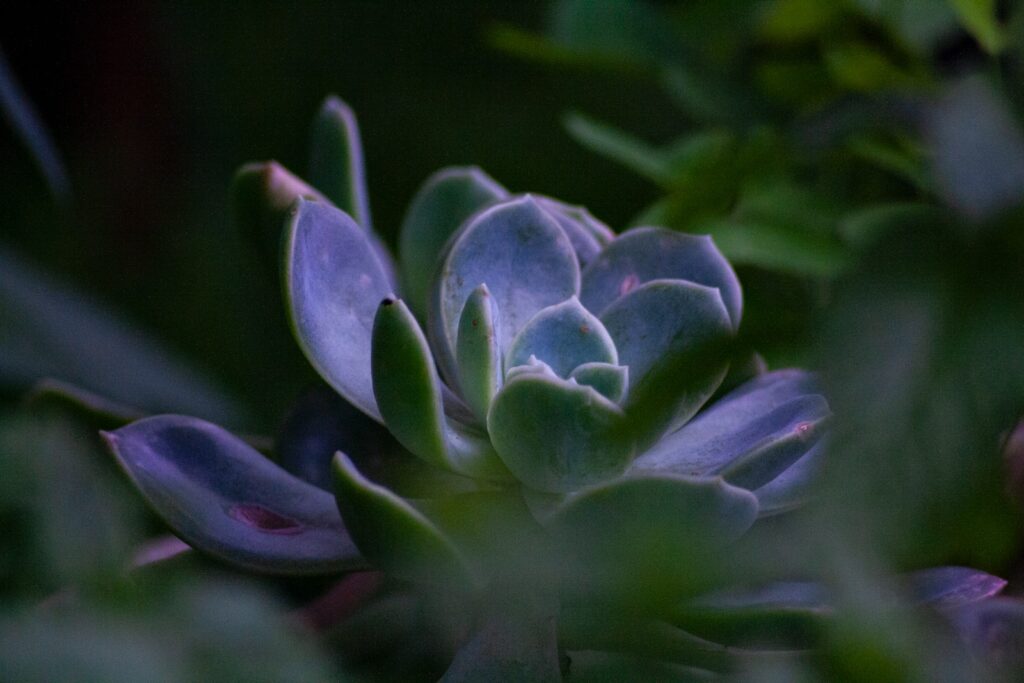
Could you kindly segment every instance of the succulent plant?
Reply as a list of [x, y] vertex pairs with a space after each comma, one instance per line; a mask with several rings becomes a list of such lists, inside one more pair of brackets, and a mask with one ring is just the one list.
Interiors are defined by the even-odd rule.
[[[156, 513], [190, 546], [237, 567], [267, 574], [321, 575], [373, 568], [430, 591], [460, 594], [479, 608], [480, 626], [465, 642], [447, 673], [449, 680], [492, 678], [558, 679], [558, 650], [630, 650], [712, 669], [728, 667], [747, 623], [769, 614], [813, 622], [821, 616], [819, 589], [809, 584], [781, 584], [761, 592], [697, 594], [721, 587], [723, 558], [760, 519], [793, 509], [804, 501], [824, 448], [829, 409], [812, 374], [796, 369], [757, 372], [729, 367], [744, 305], [736, 273], [709, 238], [643, 226], [617, 235], [582, 208], [540, 195], [512, 194], [478, 168], [449, 168], [432, 175], [417, 193], [400, 229], [398, 266], [372, 231], [356, 121], [344, 103], [331, 98], [313, 125], [312, 187], [273, 162], [244, 166], [233, 189], [240, 222], [267, 245], [277, 241], [283, 223], [283, 284], [290, 321], [305, 356], [338, 396], [315, 391], [293, 413], [275, 446], [276, 462], [221, 427], [186, 416], [151, 416], [104, 435], [115, 457]], [[1003, 582], [970, 570], [914, 578], [938, 595], [954, 590], [963, 601], [998, 591]]]

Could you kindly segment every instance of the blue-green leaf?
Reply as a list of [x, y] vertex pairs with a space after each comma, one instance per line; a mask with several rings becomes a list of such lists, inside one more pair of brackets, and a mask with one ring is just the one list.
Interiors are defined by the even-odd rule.
[[543, 196], [535, 196], [535, 201], [555, 219], [566, 234], [575, 250], [581, 269], [597, 256], [603, 248], [615, 238], [614, 232], [606, 225], [595, 218], [583, 207], [570, 205], [555, 199]]
[[[620, 364], [630, 368], [631, 388], [627, 406], [637, 395], [644, 396], [645, 386], [661, 382], [665, 374], [688, 373], [689, 378], [675, 380], [675, 384], [684, 386], [686, 390], [659, 405], [658, 414], [649, 427], [651, 431], [642, 435], [641, 446], [645, 447], [654, 435], [681, 425], [693, 415], [714, 392], [725, 376], [727, 362], [723, 359], [702, 360], [709, 346], [723, 345], [732, 335], [732, 326], [718, 290], [681, 280], [654, 280], [642, 285], [619, 298], [607, 308], [601, 317], [618, 350]], [[681, 360], [686, 362], [684, 368], [676, 367]]]
[[579, 384], [593, 387], [600, 393], [611, 401], [618, 403], [625, 397], [628, 386], [628, 367], [606, 363], [596, 362], [580, 364], [570, 373], [570, 378], [576, 380]]
[[361, 551], [378, 567], [387, 571], [397, 577], [409, 580], [446, 583], [454, 580], [458, 586], [471, 586], [471, 575], [463, 556], [450, 539], [410, 503], [387, 489], [371, 482], [361, 475], [344, 453], [338, 452], [333, 461], [335, 488], [338, 509], [346, 519], [353, 538]]
[[330, 495], [282, 470], [236, 436], [216, 426], [195, 418], [165, 415], [142, 420], [103, 435], [117, 461], [156, 513], [182, 538], [201, 551], [245, 569], [278, 574], [319, 574], [363, 568], [367, 565], [352, 542]]
[[686, 280], [698, 284], [718, 289], [734, 329], [739, 326], [742, 313], [742, 294], [739, 282], [732, 268], [709, 237], [679, 233], [659, 228], [640, 227], [629, 230], [609, 245], [605, 250], [583, 273], [580, 299], [588, 309], [600, 315], [614, 302], [646, 282], [658, 279]]
[[371, 231], [372, 227], [362, 147], [356, 116], [350, 107], [338, 97], [332, 95], [325, 99], [313, 123], [311, 134], [310, 157], [310, 181], [339, 208], [347, 213], [366, 230]]
[[560, 377], [567, 378], [573, 369], [584, 363], [595, 362], [617, 364], [618, 358], [614, 344], [603, 324], [580, 304], [579, 300], [574, 296], [564, 301], [542, 309], [526, 323], [512, 342], [505, 361], [505, 367], [510, 368], [524, 364], [533, 356], [547, 364]]
[[417, 192], [410, 205], [399, 232], [399, 247], [401, 280], [411, 308], [422, 318], [426, 314], [430, 290], [442, 256], [444, 246], [465, 220], [484, 207], [507, 197], [508, 191], [477, 167], [451, 167], [440, 170], [429, 177]]
[[370, 339], [373, 322], [379, 302], [392, 293], [388, 278], [363, 230], [346, 214], [322, 202], [308, 202], [300, 199], [293, 209], [285, 251], [285, 293], [292, 325], [300, 345], [310, 362], [327, 382], [352, 403], [375, 419], [381, 420], [374, 396], [370, 367]]
[[769, 373], [750, 381], [721, 399], [688, 424], [663, 439], [634, 462], [633, 468], [638, 471], [665, 471], [693, 475], [720, 474], [732, 483], [751, 489], [767, 484], [811, 449], [820, 436], [829, 413], [827, 402], [817, 392], [813, 376], [797, 369]]
[[507, 472], [486, 437], [447, 419], [442, 405], [442, 386], [426, 339], [412, 314], [401, 300], [384, 299], [378, 310], [373, 327], [371, 360], [374, 394], [383, 419], [391, 432], [405, 447], [431, 464], [476, 477], [495, 479], [507, 479]]
[[460, 233], [453, 243], [439, 274], [439, 284], [434, 293], [434, 317], [431, 332], [441, 355], [452, 356], [461, 312], [472, 291], [481, 284], [487, 285], [501, 314], [498, 326], [499, 346], [506, 348], [524, 324], [540, 310], [577, 294], [579, 289], [579, 266], [571, 243], [556, 221], [531, 197], [526, 196], [491, 207], [477, 214]]
[[492, 398], [501, 386], [502, 378], [502, 352], [499, 346], [496, 329], [497, 321], [500, 314], [486, 285], [481, 285], [472, 292], [461, 314], [456, 345], [456, 357], [459, 385], [463, 396], [479, 420], [485, 423]]
[[623, 418], [621, 409], [592, 388], [558, 378], [549, 369], [545, 371], [522, 372], [510, 377], [494, 399], [488, 419], [488, 429], [493, 445], [509, 470], [521, 481], [532, 488], [553, 492], [569, 491], [607, 479], [623, 471], [633, 454], [632, 446], [626, 439], [616, 438]]

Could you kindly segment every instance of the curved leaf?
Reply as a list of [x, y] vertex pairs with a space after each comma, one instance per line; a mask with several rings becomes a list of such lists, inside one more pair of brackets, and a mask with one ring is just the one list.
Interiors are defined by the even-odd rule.
[[748, 491], [731, 485], [718, 478], [699, 478], [661, 474], [628, 476], [595, 486], [570, 497], [546, 519], [545, 523], [557, 546], [564, 549], [573, 585], [585, 585], [595, 580], [599, 586], [616, 586], [623, 590], [647, 592], [649, 588], [685, 591], [689, 582], [697, 582], [715, 574], [716, 554], [748, 530], [757, 517], [757, 499]]
[[573, 206], [552, 198], [541, 196], [535, 196], [536, 202], [557, 221], [569, 239], [575, 251], [581, 268], [589, 264], [601, 251], [609, 243], [615, 238], [614, 232], [606, 225], [595, 218], [583, 207]]
[[[629, 404], [671, 375], [671, 384], [684, 387], [684, 391], [660, 402], [656, 407], [658, 414], [651, 417], [650, 434], [644, 434], [641, 443], [645, 445], [656, 434], [680, 425], [690, 418], [714, 392], [724, 377], [728, 365], [725, 357], [716, 358], [715, 347], [723, 347], [732, 334], [732, 328], [718, 290], [679, 280], [653, 280], [642, 285], [616, 300], [602, 315], [601, 319], [613, 340], [619, 355], [619, 364], [629, 367], [631, 383]], [[680, 378], [679, 372], [689, 375]], [[659, 399], [663, 394], [655, 392]]]
[[325, 380], [349, 401], [375, 419], [381, 420], [374, 396], [370, 367], [370, 339], [373, 322], [379, 302], [392, 293], [388, 278], [363, 230], [346, 214], [324, 203], [300, 200], [292, 210], [285, 252], [284, 284], [290, 317], [296, 337], [307, 358]]
[[919, 570], [911, 573], [905, 577], [913, 597], [918, 601], [937, 608], [945, 609], [956, 608], [990, 598], [1001, 592], [1007, 586], [1007, 581], [987, 573], [967, 567], [949, 566]]
[[742, 313], [742, 294], [739, 282], [731, 266], [714, 244], [710, 237], [685, 234], [659, 228], [642, 227], [629, 230], [611, 243], [583, 273], [580, 298], [588, 309], [603, 317], [604, 313], [613, 302], [649, 281], [666, 279], [683, 280], [718, 289], [734, 330], [738, 328]]
[[405, 447], [429, 463], [471, 476], [503, 480], [508, 474], [484, 435], [479, 435], [447, 419], [442, 406], [441, 381], [437, 374], [427, 341], [413, 315], [401, 300], [385, 299], [380, 306], [374, 322], [371, 359], [375, 396], [382, 415], [390, 431]]
[[570, 373], [570, 378], [576, 380], [579, 384], [593, 387], [601, 394], [610, 400], [617, 403], [625, 397], [628, 386], [628, 367], [606, 363], [596, 362], [589, 362], [578, 366]]
[[471, 575], [462, 555], [449, 538], [411, 504], [385, 488], [371, 482], [360, 474], [346, 455], [340, 451], [334, 457], [333, 464], [337, 507], [346, 519], [352, 536], [361, 551], [378, 567], [400, 578], [417, 581], [442, 582], [455, 581], [461, 585], [471, 585]]
[[698, 415], [693, 421], [663, 439], [635, 461], [633, 467], [639, 471], [668, 471], [691, 475], [720, 474], [733, 483], [752, 489], [766, 484], [810, 450], [818, 440], [830, 413], [825, 398], [807, 391], [814, 391], [813, 377], [800, 371], [780, 371], [761, 376], [741, 386]]
[[238, 438], [216, 426], [195, 418], [166, 415], [148, 418], [103, 435], [117, 461], [157, 514], [182, 538], [201, 551], [245, 569], [278, 574], [318, 574], [364, 568], [366, 564], [349, 537], [331, 496], [281, 469]]
[[571, 244], [563, 231], [549, 214], [539, 207], [533, 198], [528, 196], [488, 208], [471, 220], [455, 239], [441, 269], [439, 284], [435, 292], [433, 333], [441, 354], [451, 358], [461, 312], [472, 291], [481, 283], [487, 285], [501, 314], [498, 326], [499, 347], [506, 348], [522, 326], [540, 310], [577, 294], [579, 286], [579, 266]]
[[320, 189], [335, 205], [348, 214], [361, 226], [371, 232], [372, 227], [362, 147], [358, 125], [355, 114], [349, 106], [337, 96], [331, 95], [326, 98], [314, 120], [311, 133], [309, 177], [313, 185]]
[[484, 207], [506, 198], [508, 194], [504, 188], [478, 167], [451, 167], [440, 170], [429, 177], [417, 192], [410, 205], [399, 232], [399, 255], [401, 280], [411, 308], [421, 317], [426, 315], [430, 291], [445, 245], [466, 219]]
[[560, 377], [566, 377], [577, 367], [585, 363], [597, 362], [615, 365], [618, 361], [615, 345], [602, 323], [581, 305], [578, 299], [574, 296], [562, 302], [542, 309], [525, 324], [512, 342], [507, 354], [505, 367], [510, 368], [525, 364], [532, 356], [544, 362]]
[[622, 410], [592, 388], [557, 378], [548, 371], [517, 374], [508, 381], [494, 399], [488, 419], [488, 429], [493, 445], [506, 466], [516, 477], [529, 486], [543, 491], [558, 492], [568, 491], [604, 480], [623, 471], [633, 454], [632, 445], [616, 436], [623, 417]]
[[822, 438], [808, 452], [797, 460], [773, 480], [754, 490], [759, 502], [761, 516], [767, 516], [792, 510], [810, 499], [812, 485], [827, 452], [827, 439]]
[[485, 422], [491, 401], [502, 384], [502, 357], [496, 331], [497, 320], [500, 314], [486, 285], [480, 285], [471, 294], [461, 314], [456, 345], [456, 357], [459, 385], [463, 396], [481, 422]]

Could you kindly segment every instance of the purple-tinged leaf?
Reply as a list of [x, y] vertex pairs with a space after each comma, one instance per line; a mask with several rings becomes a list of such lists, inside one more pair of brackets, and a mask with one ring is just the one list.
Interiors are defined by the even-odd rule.
[[613, 241], [583, 272], [580, 298], [583, 304], [597, 315], [602, 316], [612, 303], [643, 284], [653, 280], [683, 280], [719, 290], [733, 328], [738, 329], [742, 313], [742, 294], [739, 282], [732, 268], [709, 237], [679, 233], [660, 228], [642, 227], [629, 230]]
[[287, 473], [238, 438], [219, 427], [195, 418], [166, 415], [147, 418], [103, 435], [118, 462], [155, 512], [184, 540], [202, 552], [242, 568], [272, 574], [321, 574], [362, 568], [367, 565], [350, 539], [331, 495]]
[[478, 167], [451, 167], [440, 170], [429, 177], [417, 192], [410, 205], [399, 232], [399, 247], [401, 280], [411, 308], [422, 320], [426, 315], [430, 291], [446, 245], [450, 238], [469, 217], [486, 206], [507, 198], [508, 192]]
[[299, 200], [292, 210], [285, 252], [285, 293], [294, 332], [307, 358], [325, 380], [343, 396], [374, 419], [381, 420], [373, 393], [370, 358], [371, 330], [379, 302], [392, 294], [391, 284], [365, 232], [348, 215], [324, 203]]
[[540, 310], [577, 294], [579, 287], [579, 267], [572, 245], [555, 220], [537, 204], [532, 197], [526, 196], [485, 209], [468, 222], [455, 239], [439, 273], [438, 285], [434, 293], [431, 326], [432, 341], [439, 356], [452, 360], [461, 312], [472, 291], [482, 284], [486, 284], [500, 312], [497, 330], [500, 347], [506, 348], [521, 328]]

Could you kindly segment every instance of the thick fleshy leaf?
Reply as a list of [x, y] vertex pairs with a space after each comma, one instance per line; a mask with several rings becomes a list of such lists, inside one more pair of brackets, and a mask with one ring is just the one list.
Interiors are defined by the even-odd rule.
[[709, 287], [718, 289], [734, 329], [738, 328], [742, 313], [742, 294], [739, 282], [732, 268], [709, 237], [685, 234], [658, 228], [642, 227], [629, 230], [611, 243], [583, 273], [580, 298], [588, 309], [601, 316], [614, 301], [649, 281], [667, 279], [685, 280]]
[[478, 482], [455, 474], [446, 469], [432, 467], [400, 445], [386, 428], [347, 402], [328, 386], [318, 386], [304, 393], [293, 406], [277, 438], [275, 449], [277, 460], [285, 469], [323, 489], [333, 493], [333, 474], [331, 462], [337, 449], [347, 453], [363, 475], [403, 496], [421, 497], [477, 490]]
[[558, 378], [548, 372], [523, 372], [509, 379], [495, 397], [488, 418], [488, 429], [493, 445], [509, 470], [521, 481], [532, 488], [552, 492], [564, 492], [605, 480], [622, 472], [633, 456], [632, 444], [618, 437], [624, 415], [620, 408], [592, 388]]
[[812, 486], [827, 453], [827, 438], [820, 439], [812, 448], [773, 480], [754, 490], [760, 505], [760, 516], [768, 516], [793, 510], [809, 500], [813, 492]]
[[324, 195], [275, 161], [246, 163], [236, 171], [230, 190], [233, 220], [240, 234], [249, 238], [256, 245], [259, 255], [275, 274], [278, 255], [280, 251], [281, 235], [289, 210], [298, 198], [302, 197], [313, 200], [327, 201]]
[[324, 203], [298, 200], [290, 219], [285, 254], [285, 292], [291, 320], [297, 339], [307, 358], [325, 380], [349, 401], [375, 419], [381, 420], [373, 393], [370, 356], [371, 329], [379, 302], [391, 294], [391, 286], [366, 234], [351, 218], [339, 210]]
[[813, 392], [813, 377], [799, 371], [779, 371], [765, 375], [745, 384], [717, 402], [684, 427], [664, 438], [634, 462], [633, 468], [638, 471], [667, 471], [692, 475], [720, 474], [733, 483], [752, 490], [768, 483], [811, 449], [820, 437], [830, 412], [826, 400]]
[[579, 384], [593, 387], [600, 393], [611, 401], [618, 403], [625, 397], [628, 386], [628, 368], [624, 366], [598, 362], [592, 362], [579, 365], [570, 373], [570, 378], [576, 380]]
[[532, 317], [521, 329], [508, 349], [505, 367], [510, 368], [527, 363], [531, 356], [543, 361], [560, 377], [568, 377], [572, 370], [582, 364], [593, 362], [617, 364], [618, 360], [615, 345], [604, 326], [597, 318], [583, 307], [574, 295], [565, 301], [545, 308]]
[[915, 600], [933, 607], [944, 609], [956, 608], [995, 596], [1006, 587], [1008, 581], [987, 573], [967, 567], [947, 566], [914, 571], [905, 577], [909, 588]]
[[629, 403], [642, 398], [669, 376], [673, 385], [685, 389], [670, 398], [650, 407], [658, 409], [641, 441], [643, 445], [657, 434], [679, 426], [691, 417], [713, 393], [724, 377], [729, 363], [725, 357], [717, 358], [716, 349], [723, 348], [732, 335], [732, 329], [718, 290], [689, 282], [674, 280], [653, 280], [642, 285], [616, 300], [602, 315], [601, 319], [618, 349], [619, 364], [629, 367], [631, 387]]
[[497, 321], [500, 314], [486, 286], [482, 284], [472, 292], [461, 314], [456, 345], [456, 357], [459, 385], [464, 398], [480, 421], [485, 423], [492, 398], [501, 386], [502, 378], [502, 356], [496, 332]]
[[442, 355], [452, 356], [461, 312], [472, 291], [482, 282], [487, 285], [501, 314], [498, 326], [499, 347], [506, 348], [524, 324], [540, 310], [577, 294], [579, 287], [579, 267], [572, 245], [555, 220], [528, 196], [494, 206], [481, 212], [467, 224], [453, 243], [441, 269], [439, 283], [435, 291], [432, 331], [438, 338], [432, 339]]
[[569, 205], [550, 197], [536, 196], [536, 200], [560, 225], [572, 244], [581, 267], [588, 265], [615, 236], [610, 228], [596, 219], [583, 207]]
[[102, 433], [116, 459], [156, 513], [183, 539], [203, 552], [245, 569], [278, 574], [319, 574], [367, 567], [366, 563], [354, 545], [330, 495], [288, 473], [236, 437], [214, 425], [195, 418], [167, 415], [144, 419], [116, 431]]
[[429, 177], [412, 200], [399, 232], [400, 275], [410, 306], [421, 317], [425, 316], [429, 299], [429, 294], [445, 245], [466, 219], [484, 207], [508, 197], [508, 191], [477, 167], [452, 167], [440, 170]]
[[355, 114], [347, 104], [339, 98], [333, 95], [326, 98], [314, 120], [311, 132], [310, 159], [310, 181], [338, 207], [351, 216], [357, 223], [368, 231], [372, 228], [361, 139]]
[[372, 334], [371, 363], [374, 395], [385, 424], [398, 441], [415, 454], [433, 464], [440, 466], [448, 465], [447, 446], [440, 383], [427, 342], [415, 319], [402, 300], [383, 299], [376, 314]]
[[416, 320], [402, 300], [385, 299], [380, 306], [374, 322], [371, 359], [375, 398], [386, 425], [394, 436], [408, 449], [431, 464], [472, 476], [498, 479], [507, 478], [507, 472], [484, 435], [479, 435], [447, 419], [442, 406], [441, 382], [434, 365], [429, 346]]
[[374, 565], [397, 577], [413, 581], [445, 582], [456, 581], [458, 585], [470, 586], [471, 576], [464, 559], [451, 540], [411, 504], [387, 489], [371, 482], [359, 473], [345, 454], [338, 451], [333, 461], [334, 478], [337, 507], [345, 518], [352, 536], [359, 548]]
[[661, 589], [687, 591], [689, 582], [698, 582], [717, 573], [714, 568], [719, 560], [714, 556], [748, 530], [757, 517], [757, 499], [750, 492], [726, 483], [720, 478], [699, 478], [663, 474], [628, 476], [590, 488], [570, 497], [548, 517], [545, 523], [557, 546], [564, 549], [572, 576], [567, 579], [576, 587], [596, 581], [598, 586], [614, 586], [636, 592], [650, 588], [646, 595], [654, 595]]

